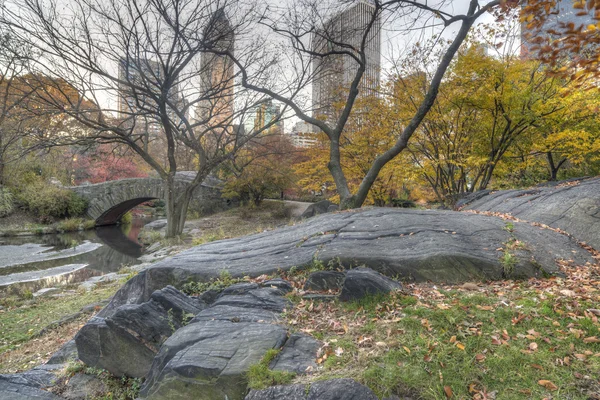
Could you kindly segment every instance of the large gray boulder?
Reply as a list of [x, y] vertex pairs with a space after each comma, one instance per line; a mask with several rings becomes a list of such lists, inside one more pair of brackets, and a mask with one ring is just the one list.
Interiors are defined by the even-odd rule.
[[247, 389], [246, 372], [251, 365], [259, 363], [269, 349], [280, 348], [286, 340], [287, 331], [283, 326], [262, 323], [218, 321], [192, 323], [179, 330], [164, 343], [154, 362], [140, 393], [141, 398], [152, 399], [189, 399], [204, 400], [225, 399], [236, 400], [243, 399]]
[[540, 187], [523, 190], [485, 191], [481, 193], [477, 192], [470, 198], [465, 199], [460, 205], [464, 209], [508, 213], [522, 220], [541, 223], [564, 230], [579, 240], [587, 243], [596, 249], [600, 249], [600, 177], [560, 183], [554, 186]]
[[172, 287], [167, 287], [152, 294], [150, 301], [140, 304], [127, 304], [120, 307], [108, 318], [94, 317], [79, 331], [75, 338], [79, 358], [88, 365], [105, 369], [117, 376], [144, 377], [148, 372], [154, 357], [158, 352], [162, 344], [174, 331], [182, 326], [186, 317], [192, 318], [205, 308], [204, 304], [179, 292]]
[[340, 296], [340, 300], [345, 301], [359, 300], [369, 295], [386, 294], [396, 290], [400, 290], [402, 286], [400, 283], [380, 274], [377, 272], [367, 268], [356, 268], [347, 272]]
[[[251, 366], [260, 362], [268, 350], [281, 348], [288, 339], [288, 331], [284, 326], [278, 325], [280, 313], [292, 304], [283, 297], [289, 284], [282, 280], [276, 280], [262, 288], [257, 284], [237, 284], [225, 289], [212, 305], [201, 312], [186, 326], [178, 330], [163, 345], [154, 360], [141, 392], [142, 398], [153, 399], [219, 399], [242, 400], [247, 391], [246, 373]], [[308, 337], [299, 341], [295, 339], [282, 353], [281, 367], [285, 367], [294, 356], [306, 365], [308, 356], [300, 353], [310, 351], [315, 347]]]
[[501, 261], [504, 246], [515, 238], [525, 245], [513, 251], [516, 263], [511, 270], [511, 277], [522, 278], [560, 274], [556, 259], [572, 259], [580, 265], [592, 260], [590, 254], [577, 245], [575, 241], [559, 233], [524, 223], [515, 223], [512, 233], [506, 229], [506, 222], [500, 218], [453, 211], [372, 208], [348, 212], [320, 215], [298, 224], [250, 236], [214, 242], [198, 246], [161, 261], [129, 280], [99, 315], [108, 316], [121, 304], [146, 302], [154, 290], [170, 285], [181, 285], [189, 280], [204, 281], [219, 277], [224, 270], [236, 277], [257, 276], [309, 265], [316, 259], [324, 263], [339, 260], [345, 266], [365, 266], [384, 274], [406, 280], [444, 282], [460, 282], [476, 280], [501, 279], [507, 276], [505, 267]]
[[284, 386], [276, 386], [262, 390], [253, 390], [246, 396], [245, 400], [378, 400], [378, 397], [368, 388], [351, 379], [331, 379], [333, 380], [319, 381], [314, 383], [309, 386], [303, 384]]

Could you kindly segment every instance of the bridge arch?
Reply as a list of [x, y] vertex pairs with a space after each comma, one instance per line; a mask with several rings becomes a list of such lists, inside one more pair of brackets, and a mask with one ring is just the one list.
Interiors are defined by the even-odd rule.
[[[130, 178], [100, 183], [71, 187], [68, 188], [88, 201], [88, 207], [86, 211], [86, 216], [95, 220], [97, 226], [116, 224], [127, 211], [144, 202], [155, 199], [165, 199], [163, 181], [158, 178]], [[221, 181], [210, 176], [195, 190], [188, 209], [197, 211], [203, 214], [207, 214], [229, 208], [229, 202], [221, 198]], [[185, 186], [194, 176], [195, 172], [181, 172], [176, 175], [175, 190], [183, 191]]]

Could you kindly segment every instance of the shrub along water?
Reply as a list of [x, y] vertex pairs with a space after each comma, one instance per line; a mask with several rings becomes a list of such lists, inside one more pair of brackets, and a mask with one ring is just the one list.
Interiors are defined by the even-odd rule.
[[66, 189], [42, 182], [38, 182], [27, 186], [18, 194], [18, 199], [30, 212], [34, 214], [43, 222], [50, 222], [55, 218], [77, 217], [83, 214], [87, 207], [87, 201], [76, 194]]

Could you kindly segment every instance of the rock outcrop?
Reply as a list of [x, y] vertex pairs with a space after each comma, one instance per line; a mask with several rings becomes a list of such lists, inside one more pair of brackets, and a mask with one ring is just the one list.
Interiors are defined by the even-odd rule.
[[183, 326], [184, 319], [188, 316], [192, 318], [207, 306], [201, 302], [185, 295], [169, 286], [152, 294], [149, 301], [141, 304], [124, 305], [118, 308], [114, 314], [107, 318], [94, 317], [79, 331], [75, 338], [79, 358], [88, 365], [105, 369], [117, 376], [144, 377], [148, 372], [151, 363], [163, 343], [174, 331]]
[[473, 210], [506, 213], [523, 220], [545, 224], [552, 227], [564, 230], [579, 240], [587, 243], [596, 249], [600, 249], [600, 177], [558, 183], [553, 186], [539, 187], [523, 190], [508, 190], [492, 192], [488, 191], [476, 192], [459, 203], [460, 208]]
[[[147, 399], [185, 399], [192, 398], [202, 400], [227, 398], [232, 400], [243, 399], [247, 391], [246, 373], [251, 366], [260, 362], [268, 350], [284, 348], [276, 365], [277, 369], [286, 370], [297, 367], [286, 363], [295, 358], [306, 368], [310, 363], [310, 357], [314, 361], [318, 347], [308, 338], [299, 339], [294, 336], [289, 346], [288, 329], [276, 323], [279, 314], [291, 304], [284, 298], [281, 289], [272, 285], [263, 288], [255, 284], [238, 284], [225, 289], [212, 306], [199, 313], [189, 324], [175, 332], [163, 345], [160, 351], [153, 361], [150, 371], [142, 388], [140, 396]], [[285, 286], [282, 281], [278, 280], [279, 286]]]
[[559, 270], [555, 262], [558, 259], [573, 259], [578, 265], [592, 260], [590, 254], [578, 246], [575, 241], [560, 233], [523, 223], [515, 223], [511, 233], [506, 228], [506, 222], [500, 218], [452, 211], [373, 208], [341, 213], [326, 214], [315, 217], [296, 225], [254, 235], [204, 244], [158, 262], [127, 282], [100, 315], [106, 317], [121, 305], [147, 301], [153, 291], [169, 285], [179, 286], [190, 280], [204, 281], [219, 277], [223, 270], [235, 277], [256, 276], [308, 265], [316, 259], [326, 264], [332, 260], [339, 261], [346, 266], [366, 266], [386, 275], [406, 280], [444, 282], [457, 282], [503, 278], [507, 276], [505, 268], [501, 261], [503, 248], [514, 238], [525, 245], [514, 251], [516, 263], [509, 276], [519, 278], [557, 274]]
[[41, 368], [36, 368], [20, 374], [0, 374], [0, 399], [13, 400], [59, 400], [59, 397], [42, 389], [54, 385], [55, 378], [54, 374]]
[[264, 323], [219, 321], [192, 323], [179, 330], [165, 342], [154, 361], [150, 372], [141, 391], [141, 397], [148, 399], [187, 399], [208, 400], [229, 398], [233, 400], [243, 398], [247, 390], [246, 372], [250, 366], [259, 362], [268, 350], [282, 347], [287, 337], [287, 330], [282, 326]]
[[378, 397], [368, 388], [351, 379], [334, 379], [330, 380], [316, 382], [310, 385], [298, 384], [299, 385], [277, 386], [272, 387], [262, 390], [253, 390], [246, 396], [245, 400], [378, 400]]

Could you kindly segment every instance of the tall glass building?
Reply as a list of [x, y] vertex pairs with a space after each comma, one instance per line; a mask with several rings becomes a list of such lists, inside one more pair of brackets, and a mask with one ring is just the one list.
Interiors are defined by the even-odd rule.
[[[349, 51], [357, 56], [364, 36], [373, 18], [375, 11], [375, 7], [367, 1], [356, 1], [331, 17], [315, 33], [312, 38], [312, 51], [321, 54], [342, 50]], [[312, 64], [314, 78], [312, 90], [313, 116], [329, 119], [335, 116], [334, 102], [344, 99], [359, 67], [358, 62], [351, 56], [347, 54], [329, 54], [324, 57], [314, 57]], [[381, 51], [381, 19], [378, 15], [368, 33], [365, 41], [364, 50], [366, 58], [366, 68], [359, 86], [360, 95], [373, 94], [380, 83]]]

